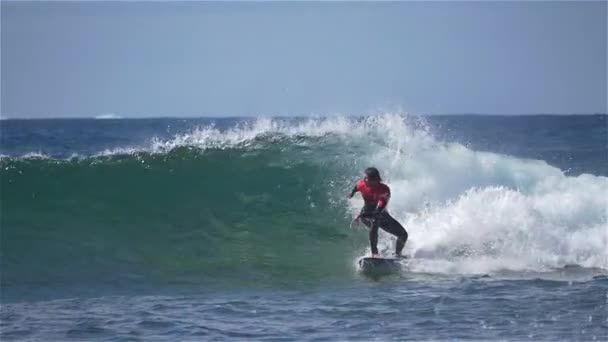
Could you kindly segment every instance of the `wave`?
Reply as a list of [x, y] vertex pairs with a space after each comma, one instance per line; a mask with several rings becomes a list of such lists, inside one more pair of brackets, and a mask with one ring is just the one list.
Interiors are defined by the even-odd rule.
[[102, 114], [95, 116], [95, 119], [122, 119], [122, 116], [112, 113], [105, 113], [103, 114]]
[[[139, 274], [152, 279], [185, 275], [261, 279], [313, 279], [344, 276], [353, 271], [347, 266], [367, 250], [366, 233], [347, 231], [351, 216], [361, 204], [360, 198], [347, 201], [344, 197], [365, 166], [376, 165], [394, 193], [388, 209], [411, 233], [406, 250], [416, 257], [411, 264], [412, 271], [438, 273], [489, 273], [504, 270], [541, 272], [572, 264], [608, 270], [607, 236], [608, 178], [589, 174], [572, 177], [545, 162], [474, 150], [459, 144], [437, 140], [422, 120], [396, 115], [387, 115], [363, 119], [330, 118], [299, 121], [264, 119], [242, 123], [227, 130], [208, 125], [166, 139], [154, 138], [147, 145], [102, 151], [90, 156], [79, 156], [64, 160], [38, 156], [0, 158], [2, 190], [2, 219], [3, 268], [9, 280], [24, 281], [26, 271], [56, 279], [63, 277], [92, 277], [99, 274]], [[381, 234], [381, 248], [391, 249], [391, 237]], [[39, 259], [54, 260], [54, 266], [39, 263]]]

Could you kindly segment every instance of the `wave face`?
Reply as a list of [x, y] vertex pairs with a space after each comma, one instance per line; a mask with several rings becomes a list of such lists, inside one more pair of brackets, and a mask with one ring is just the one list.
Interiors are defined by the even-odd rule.
[[[344, 197], [365, 167], [375, 164], [393, 191], [389, 211], [404, 224], [411, 236], [406, 248], [415, 258], [410, 267], [415, 272], [456, 274], [530, 271], [543, 272], [573, 264], [588, 268], [608, 269], [607, 177], [588, 173], [570, 175], [543, 160], [522, 158], [494, 152], [476, 150], [470, 146], [438, 137], [424, 120], [392, 114], [363, 119], [330, 118], [294, 121], [259, 119], [221, 129], [213, 125], [204, 125], [168, 136], [154, 135], [138, 145], [107, 148], [66, 158], [59, 158], [42, 153], [3, 157], [0, 161], [3, 289], [18, 292], [37, 284], [94, 286], [185, 281], [232, 283], [280, 283], [351, 277], [354, 260], [368, 250], [365, 230], [348, 231], [349, 221], [362, 202], [358, 197], [348, 202]], [[392, 250], [392, 238], [381, 233], [380, 249]]]

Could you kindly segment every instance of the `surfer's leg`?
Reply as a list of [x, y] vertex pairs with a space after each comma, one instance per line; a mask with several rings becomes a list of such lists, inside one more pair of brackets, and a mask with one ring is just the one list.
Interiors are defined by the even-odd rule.
[[372, 223], [369, 235], [370, 242], [372, 255], [377, 255], [378, 253], [377, 245], [378, 237], [378, 231], [379, 225], [375, 222]]
[[407, 232], [400, 223], [391, 216], [386, 212], [384, 212], [379, 219], [379, 224], [382, 229], [391, 234], [397, 237], [396, 248], [396, 254], [400, 256], [403, 249], [408, 238]]
[[361, 211], [360, 216], [361, 222], [365, 224], [369, 229], [370, 227], [369, 238], [371, 247], [372, 255], [377, 255], [378, 253], [377, 245], [378, 237], [378, 231], [379, 227], [378, 220], [373, 217], [372, 213], [372, 209], [364, 207]]
[[371, 247], [372, 255], [377, 255], [378, 253], [377, 247], [378, 233], [378, 229], [379, 227], [377, 222], [364, 207], [360, 215], [360, 219], [363, 224], [370, 228], [369, 237]]
[[407, 232], [405, 236], [401, 236], [397, 238], [396, 247], [396, 256], [400, 256], [403, 254], [401, 254], [407, 240]]

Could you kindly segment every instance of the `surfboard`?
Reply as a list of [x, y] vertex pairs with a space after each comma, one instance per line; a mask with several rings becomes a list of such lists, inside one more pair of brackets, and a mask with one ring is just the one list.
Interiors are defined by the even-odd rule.
[[397, 258], [382, 258], [362, 257], [358, 262], [360, 269], [364, 274], [375, 275], [381, 275], [398, 273], [402, 268], [402, 264], [401, 262], [405, 259]]

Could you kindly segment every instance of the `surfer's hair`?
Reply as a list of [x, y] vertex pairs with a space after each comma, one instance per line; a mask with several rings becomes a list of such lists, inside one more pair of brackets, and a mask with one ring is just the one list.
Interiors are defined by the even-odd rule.
[[370, 179], [375, 180], [382, 181], [380, 174], [377, 168], [373, 167], [367, 167], [364, 172], [367, 178]]

